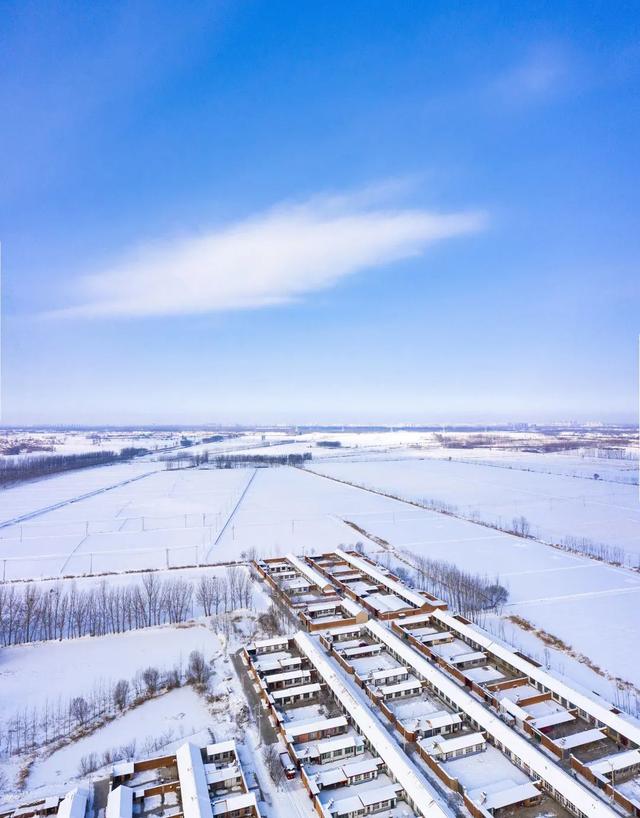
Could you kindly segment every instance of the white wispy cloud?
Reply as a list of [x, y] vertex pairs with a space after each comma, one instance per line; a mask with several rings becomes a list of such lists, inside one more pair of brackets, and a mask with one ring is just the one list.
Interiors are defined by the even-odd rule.
[[303, 204], [281, 206], [247, 219], [193, 235], [155, 242], [138, 247], [112, 266], [83, 277], [76, 284], [77, 301], [54, 314], [72, 317], [127, 316], [154, 316], [263, 308], [296, 300], [306, 294], [331, 287], [345, 277], [380, 265], [418, 255], [431, 243], [476, 232], [485, 226], [486, 215], [476, 212], [434, 213], [419, 209], [382, 207], [371, 203], [378, 197], [380, 188], [372, 188], [373, 194], [362, 192], [351, 195], [316, 197]]
[[564, 89], [570, 78], [570, 59], [567, 50], [556, 44], [543, 44], [531, 49], [520, 62], [509, 69], [491, 83], [491, 92], [509, 102], [527, 102], [545, 99]]

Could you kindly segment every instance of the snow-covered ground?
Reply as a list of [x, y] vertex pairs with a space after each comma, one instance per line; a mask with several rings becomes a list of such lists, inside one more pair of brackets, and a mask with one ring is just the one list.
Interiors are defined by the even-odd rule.
[[313, 463], [309, 467], [328, 476], [425, 504], [435, 501], [455, 506], [458, 514], [467, 518], [474, 516], [484, 521], [507, 528], [515, 517], [525, 516], [531, 526], [531, 534], [557, 543], [567, 537], [581, 537], [619, 547], [640, 560], [640, 509], [637, 486], [556, 474], [497, 467], [480, 463], [440, 459]]
[[253, 473], [253, 469], [211, 470], [160, 470], [150, 473], [159, 464], [137, 464], [130, 466], [105, 467], [53, 478], [0, 493], [0, 507], [8, 512], [9, 502], [17, 502], [25, 511], [48, 506], [48, 494], [62, 501], [83, 492], [84, 486], [103, 486], [126, 479], [127, 469], [146, 476], [78, 501], [64, 504], [30, 521], [0, 529], [0, 555], [8, 561], [2, 566], [7, 579], [76, 574], [193, 564], [203, 561], [206, 553], [223, 527]]
[[83, 469], [20, 484], [16, 486], [0, 490], [0, 523], [4, 524], [24, 515], [31, 514], [58, 504], [73, 503], [78, 498], [93, 492], [104, 492], [113, 486], [142, 476], [158, 469], [158, 465], [134, 461], [117, 464]]
[[[58, 504], [63, 505], [22, 524], [0, 530], [0, 567], [8, 579], [133, 570], [234, 560], [252, 554], [317, 553], [366, 539], [343, 521], [349, 520], [398, 549], [452, 562], [468, 570], [492, 577], [498, 576], [511, 594], [505, 614], [518, 614], [560, 638], [609, 674], [640, 684], [640, 661], [631, 646], [640, 642], [640, 575], [469, 522], [415, 507], [294, 468], [165, 471], [159, 462], [150, 460], [85, 470], [26, 484], [0, 492], [0, 521]], [[508, 522], [522, 513], [540, 533], [592, 537], [640, 551], [640, 532], [637, 489], [618, 479], [629, 470], [629, 461], [599, 461], [600, 480], [586, 479], [596, 460], [574, 455], [475, 450], [437, 450], [433, 433], [325, 433], [298, 436], [294, 443], [259, 448], [261, 434], [223, 443], [255, 453], [314, 452], [310, 469], [409, 498], [441, 500], [457, 506], [462, 513]], [[552, 668], [611, 698], [611, 683], [578, 660], [551, 651]], [[540, 659], [545, 647], [533, 634], [507, 626], [513, 639]], [[317, 441], [340, 438], [344, 446], [337, 450], [318, 448]], [[267, 443], [290, 439], [284, 434], [267, 436]], [[148, 473], [152, 474], [109, 490], [101, 490]], [[197, 568], [170, 572], [196, 577]], [[68, 502], [92, 491], [100, 492], [78, 502]], [[447, 461], [449, 456], [476, 462]], [[100, 579], [81, 579], [88, 585]]]
[[198, 622], [175, 626], [165, 626], [105, 636], [35, 643], [4, 648], [0, 654], [0, 721], [5, 722], [17, 711], [23, 709], [41, 708], [47, 703], [54, 708], [59, 698], [65, 701], [77, 696], [88, 696], [96, 686], [124, 679], [130, 680], [138, 672], [149, 666], [165, 669], [178, 665], [185, 667], [191, 651], [198, 650], [208, 657], [219, 654], [221, 649], [218, 639], [205, 623]]
[[487, 529], [477, 525], [432, 512], [410, 509], [391, 518], [386, 515], [352, 518], [360, 527], [387, 541], [399, 551], [407, 549], [414, 553], [454, 563], [465, 570], [492, 578], [497, 577], [509, 590], [510, 598], [503, 614], [519, 614], [562, 640], [608, 673], [640, 686], [640, 664], [637, 653], [628, 647], [640, 641], [640, 575], [625, 569], [615, 568], [590, 559], [566, 553], [545, 545]]
[[526, 774], [509, 761], [505, 755], [488, 743], [486, 749], [478, 753], [442, 763], [448, 774], [460, 780], [466, 790], [471, 791], [481, 788], [487, 792], [491, 792], [498, 784], [498, 789], [505, 789], [506, 781], [512, 786], [523, 784], [529, 780]]
[[135, 747], [138, 754], [143, 756], [145, 747], [150, 745], [152, 740], [166, 739], [166, 744], [200, 735], [209, 740], [206, 728], [216, 726], [203, 698], [190, 687], [185, 686], [168, 692], [157, 698], [146, 702], [96, 731], [90, 735], [64, 747], [34, 764], [29, 775], [29, 788], [34, 789], [56, 783], [61, 779], [69, 781], [78, 776], [80, 760], [94, 752], [100, 759], [105, 751], [127, 745]]

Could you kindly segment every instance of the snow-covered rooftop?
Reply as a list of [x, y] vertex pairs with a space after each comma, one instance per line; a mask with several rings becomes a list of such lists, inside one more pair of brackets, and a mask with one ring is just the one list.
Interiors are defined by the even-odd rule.
[[60, 803], [57, 812], [57, 818], [84, 818], [89, 792], [82, 788], [75, 788], [68, 793]]
[[363, 611], [362, 607], [352, 600], [344, 596], [341, 603], [344, 610], [353, 616], [357, 616], [359, 614]]
[[246, 793], [237, 795], [224, 797], [214, 802], [212, 811], [209, 804], [209, 814], [218, 815], [224, 814], [253, 807], [257, 809], [257, 805], [256, 798], [254, 793]]
[[398, 666], [398, 667], [382, 669], [360, 674], [368, 681], [377, 681], [385, 679], [389, 679], [406, 675], [408, 672], [407, 668], [403, 666]]
[[330, 635], [335, 636], [345, 634], [356, 634], [360, 632], [362, 625], [357, 624], [355, 625], [349, 625], [343, 626], [336, 628], [330, 630]]
[[530, 724], [538, 730], [542, 730], [554, 726], [575, 721], [575, 717], [567, 711], [556, 711], [558, 712], [549, 713], [531, 720]]
[[318, 648], [306, 633], [298, 632], [294, 638], [300, 650], [308, 657], [342, 705], [347, 711], [360, 732], [365, 735], [385, 764], [390, 773], [403, 788], [417, 810], [426, 818], [445, 818], [446, 813], [434, 799], [434, 797], [412, 763], [369, 710], [356, 696], [339, 676], [335, 668]]
[[487, 793], [480, 788], [469, 793], [471, 800], [479, 804], [485, 809], [490, 811], [496, 810], [520, 803], [530, 799], [535, 798], [540, 795], [540, 791], [536, 788], [534, 784], [529, 782], [508, 787]]
[[324, 787], [334, 786], [343, 784], [355, 776], [373, 773], [379, 768], [382, 763], [381, 759], [377, 758], [372, 758], [345, 764], [319, 772], [315, 779]]
[[342, 600], [340, 599], [334, 598], [329, 600], [325, 600], [307, 605], [305, 610], [308, 612], [333, 611], [342, 606]]
[[582, 731], [555, 740], [558, 745], [565, 749], [570, 749], [598, 742], [607, 739], [606, 735], [601, 729], [594, 728]]
[[131, 818], [133, 806], [133, 790], [127, 786], [121, 785], [111, 791], [108, 796], [105, 814], [105, 818]]
[[317, 743], [317, 747], [320, 754], [326, 754], [356, 746], [362, 743], [362, 738], [357, 735], [344, 735], [333, 738], [325, 739]]
[[457, 725], [462, 722], [462, 715], [455, 713], [451, 713], [447, 711], [438, 711], [421, 719], [425, 729], [439, 729], [443, 727]]
[[435, 641], [445, 640], [454, 637], [450, 631], [432, 631], [431, 633], [425, 634], [419, 637], [419, 641], [424, 644], [428, 644]]
[[233, 762], [232, 764], [218, 768], [214, 765], [205, 765], [205, 772], [208, 786], [239, 777], [240, 775], [239, 765]]
[[634, 749], [610, 755], [592, 762], [587, 765], [594, 774], [602, 776], [611, 774], [640, 764], [640, 750]]
[[208, 757], [212, 757], [217, 755], [226, 754], [232, 752], [237, 756], [235, 740], [231, 739], [206, 745], [205, 752]]
[[327, 587], [331, 587], [331, 583], [317, 571], [310, 566], [305, 562], [293, 554], [287, 554], [286, 558], [293, 567], [314, 585], [321, 589]]
[[402, 598], [395, 594], [391, 593], [385, 593], [376, 592], [369, 594], [366, 598], [367, 602], [380, 612], [386, 612], [404, 610], [408, 605], [407, 600]]
[[625, 719], [603, 704], [572, 688], [525, 658], [518, 655], [492, 639], [489, 635], [477, 628], [462, 623], [452, 614], [442, 610], [437, 610], [431, 615], [438, 619], [449, 629], [454, 630], [464, 637], [473, 640], [482, 648], [492, 653], [534, 680], [573, 704], [616, 732], [627, 737], [633, 743], [640, 746], [640, 728]]
[[455, 655], [450, 658], [449, 661], [451, 664], [456, 665], [461, 664], [472, 661], [478, 661], [486, 659], [486, 654], [479, 652], [475, 651], [473, 652], [467, 652]]
[[290, 681], [294, 679], [306, 679], [310, 678], [310, 671], [300, 668], [295, 670], [278, 672], [278, 673], [267, 675], [264, 678], [265, 683], [270, 684], [276, 684], [282, 682]]
[[329, 802], [326, 806], [328, 811], [332, 814], [339, 815], [345, 815], [362, 811], [366, 811], [367, 807], [387, 801], [391, 801], [399, 796], [395, 787], [392, 783], [381, 787], [370, 789], [366, 789], [355, 795]]
[[395, 594], [404, 599], [408, 600], [411, 605], [419, 608], [425, 605], [427, 602], [426, 598], [415, 592], [407, 588], [400, 582], [392, 579], [377, 567], [364, 560], [341, 549], [336, 549], [334, 553], [348, 563], [373, 579], [378, 583], [383, 585]]
[[212, 818], [212, 811], [206, 774], [200, 748], [187, 741], [177, 749], [176, 756], [181, 793], [182, 811], [184, 818]]
[[257, 640], [251, 643], [247, 648], [258, 650], [265, 648], [280, 646], [286, 647], [288, 645], [289, 637], [276, 637], [272, 638]]
[[428, 739], [424, 741], [427, 751], [439, 754], [447, 754], [479, 745], [484, 745], [487, 741], [482, 733], [477, 732], [459, 735], [449, 738], [438, 738]]
[[611, 808], [590, 792], [539, 750], [506, 724], [498, 715], [492, 712], [458, 685], [443, 672], [429, 662], [409, 645], [386, 628], [370, 619], [365, 628], [376, 638], [388, 645], [400, 657], [402, 662], [412, 667], [418, 676], [426, 679], [458, 708], [465, 713], [483, 730], [490, 734], [518, 758], [529, 766], [532, 772], [540, 777], [584, 814], [593, 818], [613, 818], [616, 814]]
[[303, 685], [272, 691], [269, 695], [275, 700], [277, 700], [294, 696], [302, 696], [313, 693], [319, 693], [321, 689], [320, 684], [316, 683]]
[[380, 690], [384, 697], [398, 693], [407, 692], [411, 690], [421, 690], [422, 686], [420, 681], [416, 679], [412, 679], [394, 684], [381, 686]]
[[293, 740], [298, 736], [316, 732], [323, 730], [339, 729], [348, 725], [347, 719], [343, 716], [339, 717], [315, 720], [306, 720], [286, 726], [286, 734], [289, 740]]

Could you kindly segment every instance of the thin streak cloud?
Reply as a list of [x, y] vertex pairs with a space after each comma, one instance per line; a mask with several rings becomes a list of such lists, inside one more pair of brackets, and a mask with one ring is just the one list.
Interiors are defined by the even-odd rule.
[[567, 89], [571, 79], [571, 74], [575, 69], [571, 64], [568, 50], [557, 46], [545, 45], [533, 49], [522, 62], [514, 66], [492, 82], [489, 89], [492, 95], [510, 103], [523, 103], [546, 100]]
[[178, 315], [263, 308], [292, 302], [308, 294], [332, 287], [348, 276], [389, 263], [420, 255], [430, 245], [438, 241], [471, 234], [483, 229], [487, 220], [482, 212], [433, 213], [421, 209], [366, 207], [366, 197], [361, 193], [351, 196], [315, 197], [305, 204], [281, 206], [248, 219], [190, 236], [148, 244], [137, 248], [117, 264], [80, 279], [73, 288], [79, 295], [77, 302], [53, 313], [58, 316], [77, 317], [122, 317]]

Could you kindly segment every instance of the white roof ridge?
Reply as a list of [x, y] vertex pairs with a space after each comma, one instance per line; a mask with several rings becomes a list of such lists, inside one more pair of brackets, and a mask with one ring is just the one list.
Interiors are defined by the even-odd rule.
[[415, 672], [433, 684], [484, 730], [492, 735], [530, 767], [533, 773], [544, 780], [578, 809], [588, 815], [612, 818], [618, 814], [583, 786], [564, 770], [503, 721], [498, 715], [474, 698], [441, 670], [432, 664], [421, 654], [391, 631], [378, 623], [370, 620], [365, 626], [374, 636], [393, 650], [413, 667]]

